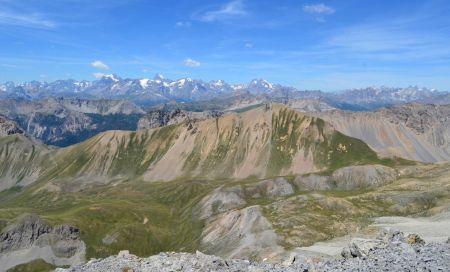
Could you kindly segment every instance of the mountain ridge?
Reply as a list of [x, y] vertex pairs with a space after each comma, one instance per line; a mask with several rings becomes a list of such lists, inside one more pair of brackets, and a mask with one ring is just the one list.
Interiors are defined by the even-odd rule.
[[45, 82], [33, 81], [17, 84], [10, 82], [0, 85], [0, 97], [7, 98], [38, 99], [62, 96], [90, 99], [126, 99], [145, 106], [166, 103], [173, 101], [180, 103], [186, 102], [201, 101], [217, 98], [224, 98], [245, 93], [254, 96], [266, 95], [272, 98], [282, 98], [286, 99], [299, 98], [321, 98], [336, 108], [359, 110], [368, 110], [390, 105], [414, 102], [435, 103], [450, 103], [450, 93], [431, 89], [412, 86], [403, 88], [379, 87], [371, 87], [345, 90], [337, 92], [307, 91], [272, 83], [262, 79], [255, 79], [246, 84], [229, 84], [222, 80], [212, 80], [208, 82], [187, 77], [175, 80], [166, 79], [158, 74], [152, 79], [147, 78], [135, 79], [123, 79], [116, 75], [111, 74], [94, 81], [58, 80], [50, 83]]

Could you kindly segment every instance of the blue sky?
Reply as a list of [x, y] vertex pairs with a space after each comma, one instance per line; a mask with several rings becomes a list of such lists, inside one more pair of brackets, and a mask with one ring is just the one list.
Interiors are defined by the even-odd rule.
[[331, 1], [267, 0], [202, 1], [198, 0], [163, 1], [141, 0], [57, 0], [0, 0], [0, 82], [37, 80], [46, 81], [70, 78], [91, 80], [102, 73], [116, 73], [122, 77], [143, 78], [159, 73], [171, 78], [191, 77], [206, 80], [223, 79], [233, 83], [248, 82], [255, 77], [303, 89], [321, 89], [327, 91], [376, 85], [399, 86], [418, 85], [450, 91], [450, 2], [445, 0], [425, 1], [374, 1], [352, 0]]

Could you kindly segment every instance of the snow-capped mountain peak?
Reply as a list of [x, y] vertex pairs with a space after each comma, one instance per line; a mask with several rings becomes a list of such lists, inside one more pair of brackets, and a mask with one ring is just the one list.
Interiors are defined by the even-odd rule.
[[104, 75], [103, 75], [102, 79], [111, 80], [114, 82], [119, 82], [121, 80], [120, 77], [116, 76], [118, 75], [112, 74], [106, 74]]
[[140, 81], [139, 79], [140, 86], [144, 89], [146, 89], [148, 86], [150, 79], [141, 79]]

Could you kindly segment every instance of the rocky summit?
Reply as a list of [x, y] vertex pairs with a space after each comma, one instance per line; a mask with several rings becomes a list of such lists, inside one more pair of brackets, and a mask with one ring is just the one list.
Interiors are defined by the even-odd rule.
[[66, 269], [58, 268], [56, 272], [104, 272], [108, 271], [115, 272], [130, 271], [128, 272], [173, 271], [231, 271], [266, 272], [331, 271], [448, 271], [450, 267], [450, 243], [426, 243], [416, 234], [410, 234], [406, 236], [401, 231], [383, 230], [376, 239], [355, 239], [347, 247], [343, 249], [341, 258], [327, 258], [311, 256], [292, 255], [281, 264], [275, 264], [235, 259], [223, 259], [219, 257], [204, 254], [199, 251], [195, 254], [167, 252], [145, 258], [140, 258], [125, 251], [121, 251], [117, 256], [113, 256], [103, 259], [92, 259], [86, 264]]

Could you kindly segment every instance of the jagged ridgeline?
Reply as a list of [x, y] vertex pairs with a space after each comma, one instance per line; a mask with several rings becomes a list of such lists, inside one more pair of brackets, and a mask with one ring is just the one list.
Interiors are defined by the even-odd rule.
[[167, 126], [162, 128], [134, 132], [114, 131], [102, 133], [82, 143], [57, 151], [54, 156], [59, 165], [46, 175], [45, 179], [75, 179], [84, 180], [89, 177], [93, 180], [98, 180], [142, 177], [146, 181], [171, 180], [181, 178], [205, 178], [209, 179], [226, 178], [269, 177], [283, 175], [289, 175], [332, 170], [349, 165], [379, 162], [376, 153], [361, 141], [341, 134], [321, 119], [308, 116], [281, 105], [259, 107], [240, 114], [231, 113], [219, 118]]

